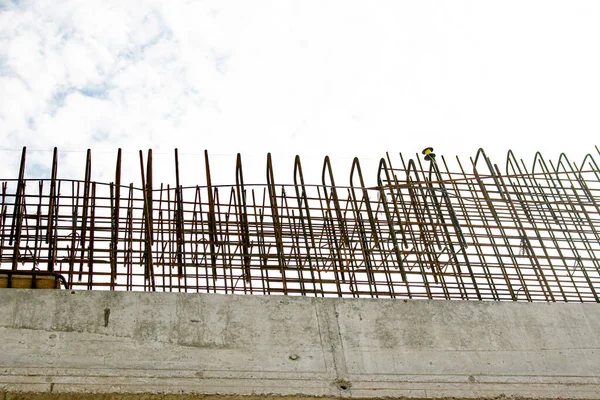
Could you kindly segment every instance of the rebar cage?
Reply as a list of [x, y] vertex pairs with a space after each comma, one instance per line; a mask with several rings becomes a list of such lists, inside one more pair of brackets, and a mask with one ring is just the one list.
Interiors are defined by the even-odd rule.
[[237, 155], [235, 184], [214, 186], [211, 182], [209, 158], [205, 151], [206, 185], [189, 187], [180, 186], [178, 154], [175, 149], [176, 186], [153, 186], [151, 150], [145, 160], [140, 150], [141, 187], [121, 184], [121, 149], [117, 155], [115, 181], [110, 183], [91, 182], [91, 153], [88, 149], [84, 180], [57, 179], [57, 149], [54, 154], [50, 179], [24, 179], [26, 152], [24, 147], [18, 178], [2, 182], [0, 229], [0, 273], [10, 277], [18, 273], [59, 275], [67, 289], [190, 292], [385, 298], [413, 298], [500, 301], [600, 302], [600, 168], [590, 153], [578, 165], [562, 154], [556, 162], [547, 161], [538, 152], [529, 168], [510, 151], [502, 170], [479, 150], [466, 166], [456, 159], [457, 170], [451, 172], [445, 159], [425, 150], [425, 161], [400, 157], [394, 166], [389, 154], [380, 160], [376, 187], [366, 187], [357, 157], [352, 163], [349, 186], [336, 186], [329, 157], [325, 157], [320, 184], [305, 184], [300, 157], [295, 158], [292, 184], [275, 184], [271, 156], [267, 155], [266, 184], [252, 186], [244, 183], [241, 155]]

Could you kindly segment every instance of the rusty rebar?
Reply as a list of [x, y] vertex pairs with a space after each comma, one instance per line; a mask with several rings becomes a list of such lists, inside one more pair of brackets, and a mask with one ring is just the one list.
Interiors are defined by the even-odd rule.
[[574, 163], [562, 154], [555, 163], [536, 154], [530, 169], [510, 151], [503, 170], [480, 149], [466, 169], [457, 157], [455, 171], [442, 157], [427, 164], [416, 158], [401, 157], [397, 168], [388, 154], [380, 161], [375, 186], [369, 187], [358, 159], [353, 160], [350, 170], [350, 187], [336, 185], [330, 158], [325, 157], [319, 184], [310, 184], [298, 156], [294, 161], [292, 184], [276, 184], [272, 158], [267, 155], [266, 184], [250, 184], [244, 181], [241, 155], [237, 154], [233, 185], [213, 185], [208, 152], [204, 154], [206, 184], [183, 188], [179, 175], [179, 156], [175, 150], [175, 185], [154, 185], [151, 150], [145, 161], [140, 151], [140, 184], [121, 185], [122, 151], [118, 151], [114, 182], [93, 182], [91, 175], [91, 151], [87, 152], [83, 180], [58, 179], [58, 151], [54, 149], [49, 179], [26, 179], [26, 151], [24, 147], [16, 179], [2, 181], [0, 204], [0, 269], [14, 273], [30, 271], [61, 275], [67, 288], [90, 289], [298, 295], [312, 296], [453, 299], [496, 301], [600, 302], [600, 170], [596, 161], [600, 150], [586, 155], [581, 163]]

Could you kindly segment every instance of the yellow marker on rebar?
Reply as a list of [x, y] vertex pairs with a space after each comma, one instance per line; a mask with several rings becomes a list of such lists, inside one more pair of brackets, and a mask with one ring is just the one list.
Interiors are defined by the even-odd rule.
[[433, 148], [431, 147], [429, 147], [425, 149], [421, 153], [425, 155], [425, 160], [430, 161], [434, 159], [435, 158], [435, 154], [433, 152]]

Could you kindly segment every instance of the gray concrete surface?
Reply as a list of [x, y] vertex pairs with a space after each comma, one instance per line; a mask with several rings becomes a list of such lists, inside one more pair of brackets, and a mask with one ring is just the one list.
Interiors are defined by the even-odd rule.
[[502, 396], [529, 398], [600, 398], [600, 306], [593, 304], [540, 304], [309, 298], [180, 294], [0, 289], [0, 399], [30, 393], [31, 398], [48, 398], [67, 393], [73, 395], [90, 393], [186, 395], [198, 398], [202, 395], [313, 396], [360, 398], [402, 397], [415, 398], [491, 398]]

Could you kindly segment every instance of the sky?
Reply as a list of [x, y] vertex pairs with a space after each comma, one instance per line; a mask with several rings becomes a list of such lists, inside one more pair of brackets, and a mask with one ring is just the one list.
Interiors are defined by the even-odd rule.
[[59, 178], [82, 179], [86, 148], [93, 149], [93, 180], [112, 181], [117, 148], [124, 149], [126, 179], [140, 184], [138, 150], [154, 149], [154, 181], [174, 182], [173, 150], [179, 148], [183, 183], [204, 183], [203, 150], [209, 150], [215, 183], [232, 183], [235, 179], [235, 153], [242, 153], [248, 182], [264, 183], [265, 153], [272, 152], [278, 182], [292, 183], [293, 155], [300, 154], [308, 182], [319, 183], [323, 156], [330, 155], [341, 181], [349, 172], [353, 156], [359, 156], [366, 174], [372, 175], [385, 152], [413, 156], [429, 145], [449, 159], [458, 154], [466, 162], [481, 146], [502, 170], [508, 149], [531, 163], [536, 150], [555, 160], [562, 151], [578, 162], [600, 142], [600, 1], [423, 1], [342, 1], [42, 0], [32, 1], [0, 0], [0, 179], [17, 177], [20, 148], [28, 146], [27, 177], [48, 178], [53, 146], [60, 148]]

